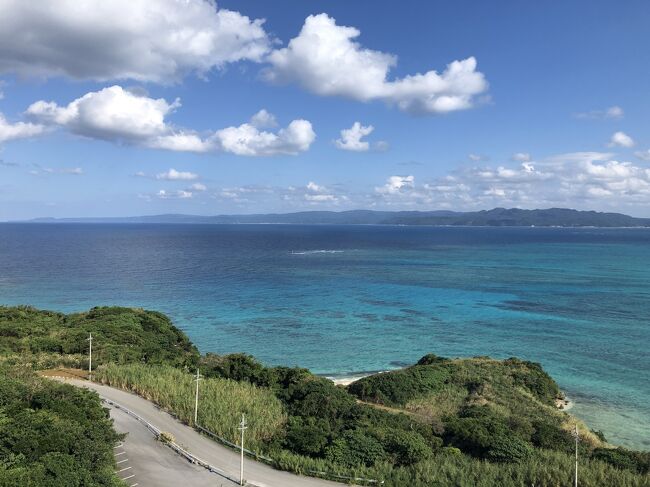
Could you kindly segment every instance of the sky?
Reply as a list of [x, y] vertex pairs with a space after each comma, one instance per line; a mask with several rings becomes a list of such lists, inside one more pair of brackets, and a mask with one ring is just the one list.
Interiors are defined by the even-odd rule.
[[522, 2], [337, 0], [315, 1], [101, 0], [0, 0], [0, 221], [46, 217], [125, 216], [176, 213], [205, 215], [355, 209], [400, 210], [474, 210], [498, 207], [539, 208], [564, 207], [650, 216], [650, 4], [644, 1], [610, 1]]

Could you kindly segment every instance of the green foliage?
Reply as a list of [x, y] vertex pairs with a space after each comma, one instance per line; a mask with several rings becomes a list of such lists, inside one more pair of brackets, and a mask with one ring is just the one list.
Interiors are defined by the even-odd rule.
[[23, 361], [30, 361], [29, 356], [45, 354], [67, 356], [76, 356], [76, 365], [87, 367], [86, 357], [88, 352], [88, 334], [93, 333], [93, 362], [98, 365], [104, 363], [130, 363], [134, 362], [180, 366], [195, 366], [199, 357], [198, 352], [184, 333], [175, 327], [165, 315], [157, 312], [138, 309], [114, 307], [96, 307], [87, 312], [67, 315], [21, 306], [17, 307], [0, 307], [0, 350], [3, 354], [18, 353], [23, 354]]
[[392, 430], [386, 436], [383, 442], [384, 449], [392, 458], [392, 462], [398, 466], [406, 466], [426, 460], [432, 456], [432, 449], [438, 449], [442, 444], [442, 439], [438, 439], [430, 447], [421, 435], [414, 432], [401, 430]]
[[503, 364], [511, 368], [511, 374], [515, 384], [524, 387], [536, 396], [542, 402], [546, 404], [553, 405], [556, 398], [560, 397], [560, 392], [559, 388], [555, 382], [549, 375], [545, 373], [540, 364], [527, 361], [522, 361], [516, 358], [511, 358], [504, 361]]
[[536, 447], [566, 452], [569, 453], [573, 451], [574, 445], [574, 440], [570, 433], [555, 425], [543, 422], [533, 422], [534, 431], [531, 440]]
[[425, 394], [440, 390], [449, 378], [450, 372], [448, 368], [444, 366], [415, 365], [404, 369], [388, 373], [378, 374], [363, 378], [349, 385], [347, 390], [361, 400], [392, 406], [403, 406], [410, 400]]
[[37, 487], [117, 486], [121, 484], [114, 473], [113, 447], [122, 438], [112, 428], [112, 423], [94, 392], [38, 378], [28, 372], [5, 367], [0, 372], [0, 486], [27, 485]]
[[529, 443], [526, 442], [514, 435], [497, 435], [492, 441], [486, 455], [487, 459], [497, 462], [519, 462], [528, 458], [532, 455], [532, 449]]
[[386, 454], [380, 442], [365, 431], [356, 429], [346, 431], [342, 436], [333, 441], [326, 451], [326, 458], [334, 463], [351, 467], [362, 465], [368, 467], [372, 466], [386, 458]]
[[[198, 418], [199, 424], [232, 442], [238, 441], [239, 435], [237, 425], [242, 413], [246, 414], [248, 423], [247, 442], [252, 449], [259, 449], [276, 437], [282, 434], [286, 418], [281, 402], [267, 389], [262, 389], [248, 383], [216, 378], [202, 380], [200, 384], [200, 397], [201, 405]], [[132, 391], [145, 398], [172, 412], [182, 421], [193, 425], [195, 384], [191, 374], [169, 366], [135, 364], [121, 365], [110, 365], [101, 366], [95, 373], [95, 380], [119, 388]]]
[[415, 364], [418, 365], [431, 365], [444, 363], [449, 361], [449, 359], [447, 358], [438, 356], [434, 354], [428, 354], [424, 356]]
[[325, 448], [328, 444], [332, 433], [328, 422], [322, 418], [293, 416], [289, 420], [287, 427], [285, 446], [295, 453], [315, 457], [323, 456]]
[[640, 452], [632, 451], [622, 448], [599, 448], [594, 450], [593, 454], [593, 458], [603, 461], [619, 469], [626, 469], [646, 475], [650, 473], [650, 452]]

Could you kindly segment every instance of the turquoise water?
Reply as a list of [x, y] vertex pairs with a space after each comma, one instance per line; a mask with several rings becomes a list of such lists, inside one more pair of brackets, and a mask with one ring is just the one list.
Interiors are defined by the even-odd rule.
[[650, 450], [650, 269], [650, 229], [433, 228], [374, 226], [194, 225], [41, 225], [0, 224], [0, 304], [30, 304], [63, 311], [84, 310], [95, 305], [126, 305], [156, 309], [169, 314], [203, 352], [247, 351], [269, 364], [301, 365], [319, 373], [342, 376], [403, 366], [430, 352], [446, 356], [516, 356], [542, 363], [575, 403], [573, 412], [616, 443]]

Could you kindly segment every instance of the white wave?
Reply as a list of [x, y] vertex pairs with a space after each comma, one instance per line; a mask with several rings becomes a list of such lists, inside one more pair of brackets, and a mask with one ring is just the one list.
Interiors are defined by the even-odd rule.
[[317, 250], [295, 251], [289, 252], [293, 255], [301, 255], [322, 254], [333, 254], [346, 252], [343, 250], [326, 250], [322, 249], [324, 250]]

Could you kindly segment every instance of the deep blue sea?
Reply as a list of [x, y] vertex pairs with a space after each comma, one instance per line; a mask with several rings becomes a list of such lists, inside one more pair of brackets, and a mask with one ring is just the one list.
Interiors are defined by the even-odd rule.
[[249, 352], [266, 363], [305, 366], [317, 373], [342, 376], [409, 365], [428, 352], [450, 357], [484, 355], [503, 358], [513, 356], [542, 363], [576, 404], [572, 411], [615, 443], [650, 450], [650, 229], [468, 228], [379, 226], [57, 224], [0, 224], [0, 304], [27, 304], [66, 312], [85, 310], [96, 305], [137, 306], [166, 312], [204, 352]]

